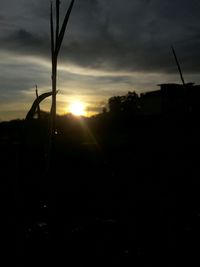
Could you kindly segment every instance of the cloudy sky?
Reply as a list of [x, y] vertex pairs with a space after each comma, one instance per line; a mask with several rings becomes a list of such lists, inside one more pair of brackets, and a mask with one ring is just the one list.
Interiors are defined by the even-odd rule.
[[[138, 93], [158, 89], [157, 84], [173, 82], [179, 83], [180, 79], [170, 47], [173, 43], [181, 64], [186, 82], [200, 83], [200, 0], [85, 0], [76, 0], [70, 19], [59, 58], [58, 83], [58, 110], [59, 114], [66, 113], [70, 102], [77, 99], [86, 103], [89, 115], [102, 109], [109, 97], [126, 93], [134, 90]], [[40, 93], [49, 91], [51, 87], [51, 68], [49, 22], [49, 0], [0, 0], [1, 7], [0, 12], [0, 120], [7, 120], [17, 118], [24, 118], [35, 97], [35, 84], [37, 84]], [[61, 0], [61, 17], [62, 19], [70, 2], [69, 0]], [[50, 99], [41, 104], [44, 110], [50, 110]]]

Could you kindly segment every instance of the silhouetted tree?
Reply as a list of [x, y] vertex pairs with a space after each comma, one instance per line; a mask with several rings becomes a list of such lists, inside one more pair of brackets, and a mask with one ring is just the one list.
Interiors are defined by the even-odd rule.
[[113, 96], [115, 97], [111, 97], [108, 101], [109, 108], [110, 112], [116, 114], [122, 111], [122, 100], [120, 96]]
[[125, 112], [129, 113], [133, 113], [137, 112], [139, 105], [139, 97], [136, 92], [132, 91], [134, 92], [128, 92], [128, 94], [122, 97], [122, 110]]
[[129, 114], [133, 114], [136, 113], [139, 107], [139, 97], [136, 92], [132, 91], [134, 92], [127, 92], [129, 93], [123, 96], [116, 96], [112, 97], [108, 100], [108, 104], [110, 112], [114, 114], [125, 113]]
[[102, 112], [103, 114], [107, 113], [107, 108], [105, 107], [103, 107]]

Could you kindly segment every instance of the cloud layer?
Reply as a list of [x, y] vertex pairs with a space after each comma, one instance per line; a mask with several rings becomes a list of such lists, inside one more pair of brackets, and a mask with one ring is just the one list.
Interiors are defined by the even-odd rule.
[[[163, 72], [173, 72], [174, 70], [170, 48], [171, 43], [175, 45], [187, 71], [190, 72], [199, 72], [200, 65], [196, 59], [199, 55], [200, 37], [200, 24], [199, 20], [200, 4], [196, 0], [190, 1], [176, 0], [172, 1], [156, 0], [138, 0], [134, 1], [124, 0], [123, 2], [119, 0], [86, 0], [82, 1], [76, 1], [70, 20], [65, 40], [63, 46], [61, 59], [65, 62], [73, 63], [85, 67], [102, 68], [110, 70], [123, 70]], [[1, 26], [0, 44], [2, 49], [18, 53], [45, 57], [49, 58], [49, 1], [29, 1], [19, 0], [17, 6], [15, 0], [8, 0], [3, 3], [2, 12], [0, 16]], [[69, 1], [65, 2], [61, 5], [63, 15]], [[12, 10], [9, 10], [11, 5], [16, 7]]]
[[[70, 19], [59, 60], [61, 65], [60, 76], [60, 84], [66, 94], [77, 88], [77, 95], [87, 95], [105, 98], [119, 92], [130, 90], [134, 87], [138, 90], [142, 90], [142, 86], [146, 86], [145, 90], [150, 89], [157, 83], [169, 81], [179, 82], [177, 70], [170, 47], [173, 44], [181, 61], [186, 80], [196, 78], [195, 82], [199, 82], [198, 75], [200, 71], [200, 64], [198, 58], [200, 58], [200, 4], [198, 0], [175, 0], [171, 1], [157, 0], [137, 0], [133, 1], [127, 0], [76, 0]], [[1, 3], [0, 20], [0, 69], [1, 77], [0, 86], [1, 94], [8, 98], [21, 93], [25, 90], [30, 90], [37, 81], [44, 90], [50, 86], [50, 48], [49, 25], [49, 0], [17, 0], [7, 0]], [[63, 17], [70, 1], [63, 0], [61, 6], [61, 16]]]

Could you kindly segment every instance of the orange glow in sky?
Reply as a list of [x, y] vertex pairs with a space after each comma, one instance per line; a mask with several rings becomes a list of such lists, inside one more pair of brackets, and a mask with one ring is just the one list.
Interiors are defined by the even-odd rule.
[[70, 104], [69, 109], [70, 113], [74, 114], [72, 115], [81, 116], [86, 115], [85, 107], [84, 103], [79, 101], [74, 101], [76, 102], [73, 102]]

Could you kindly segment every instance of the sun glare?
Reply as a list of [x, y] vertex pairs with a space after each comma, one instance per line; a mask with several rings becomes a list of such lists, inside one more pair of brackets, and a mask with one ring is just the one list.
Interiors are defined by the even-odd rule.
[[69, 107], [69, 111], [74, 115], [79, 116], [85, 115], [85, 107], [83, 103], [81, 102], [76, 101], [76, 102], [71, 103]]

